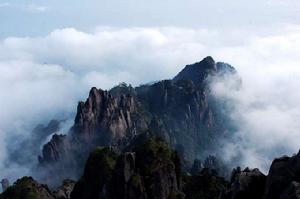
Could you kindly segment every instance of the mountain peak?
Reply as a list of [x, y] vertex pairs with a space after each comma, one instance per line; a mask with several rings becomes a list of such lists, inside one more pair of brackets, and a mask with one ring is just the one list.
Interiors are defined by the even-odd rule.
[[201, 85], [205, 78], [210, 74], [214, 74], [218, 71], [217, 70], [216, 64], [214, 60], [211, 56], [208, 56], [201, 61], [187, 66], [173, 78], [174, 81], [185, 80], [191, 80], [197, 85]]
[[194, 63], [195, 64], [188, 65], [173, 78], [173, 81], [187, 80], [191, 80], [197, 85], [202, 85], [207, 76], [211, 75], [220, 74], [224, 74], [229, 73], [231, 74], [236, 72], [234, 68], [228, 64], [221, 62], [216, 63], [212, 57], [210, 56], [206, 56], [202, 61]]
[[215, 63], [214, 59], [210, 56], [205, 57], [202, 61], [199, 62], [201, 63], [202, 62], [207, 64], [210, 65], [214, 65]]

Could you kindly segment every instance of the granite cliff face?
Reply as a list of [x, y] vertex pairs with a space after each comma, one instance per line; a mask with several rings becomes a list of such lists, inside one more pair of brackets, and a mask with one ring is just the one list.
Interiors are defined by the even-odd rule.
[[122, 95], [117, 97], [113, 97], [109, 92], [101, 90], [101, 89], [92, 88], [90, 92], [89, 97], [85, 103], [80, 102], [77, 109], [77, 114], [75, 119], [75, 123], [72, 129], [73, 133], [73, 136], [79, 139], [85, 143], [90, 143], [100, 145], [110, 145], [123, 139], [130, 139], [136, 135], [136, 131], [138, 126], [137, 122], [138, 118], [137, 119], [138, 114], [137, 110], [138, 106], [136, 99], [130, 95]]
[[54, 135], [51, 141], [44, 146], [42, 155], [39, 159], [42, 165], [59, 165], [56, 167], [61, 167], [81, 171], [90, 151], [99, 146], [108, 146], [113, 147], [121, 151], [128, 147], [134, 138], [148, 130], [154, 132], [155, 136], [163, 138], [173, 148], [177, 150], [181, 158], [191, 165], [195, 158], [203, 158], [215, 152], [218, 141], [230, 131], [229, 121], [224, 112], [222, 104], [210, 94], [209, 82], [214, 80], [214, 78], [224, 77], [225, 75], [234, 76], [236, 72], [234, 68], [227, 64], [221, 63], [216, 63], [210, 56], [200, 62], [186, 66], [178, 75], [171, 80], [165, 80], [149, 85], [143, 85], [135, 88], [122, 84], [108, 91], [92, 88], [86, 101], [78, 103], [77, 112], [74, 124], [67, 136], [58, 135]]

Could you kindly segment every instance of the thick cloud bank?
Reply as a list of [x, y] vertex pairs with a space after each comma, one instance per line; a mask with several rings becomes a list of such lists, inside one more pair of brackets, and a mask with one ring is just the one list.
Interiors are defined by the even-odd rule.
[[267, 29], [255, 32], [250, 29], [225, 31], [201, 29], [190, 29], [169, 27], [161, 28], [126, 28], [122, 29], [101, 27], [89, 33], [70, 28], [55, 30], [46, 36], [30, 38], [6, 38], [0, 42], [0, 102], [1, 106], [0, 117], [0, 177], [7, 177], [14, 178], [27, 174], [26, 168], [20, 169], [19, 165], [5, 165], [6, 153], [6, 146], [11, 144], [8, 140], [13, 136], [17, 136], [21, 139], [30, 135], [31, 129], [40, 122], [44, 123], [53, 118], [64, 119], [73, 117], [77, 101], [86, 97], [90, 87], [109, 88], [117, 83], [125, 81], [134, 85], [172, 77], [187, 64], [201, 60], [205, 56], [210, 55], [219, 61], [225, 61], [236, 67], [243, 79], [243, 89], [238, 92], [231, 91], [227, 84], [217, 83], [213, 86], [216, 95], [236, 102], [232, 117], [240, 124], [240, 132], [235, 138], [239, 141], [223, 145], [228, 159], [233, 158], [238, 150], [242, 152], [244, 159], [243, 163], [252, 166], [264, 167], [270, 163], [266, 156], [270, 159], [284, 153], [290, 154], [297, 151], [300, 147], [300, 95], [297, 88], [300, 83], [300, 56], [300, 26], [284, 26], [279, 28]]

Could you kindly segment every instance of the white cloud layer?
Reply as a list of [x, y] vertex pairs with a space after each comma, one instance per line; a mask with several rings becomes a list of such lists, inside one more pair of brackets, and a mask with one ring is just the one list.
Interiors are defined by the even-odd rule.
[[[221, 84], [215, 85], [216, 94], [236, 101], [236, 112], [232, 115], [241, 125], [241, 141], [240, 149], [246, 156], [244, 163], [251, 166], [263, 166], [261, 159], [267, 156], [271, 159], [283, 153], [296, 153], [300, 146], [300, 95], [297, 88], [300, 83], [300, 27], [293, 25], [285, 26], [271, 29], [266, 29], [259, 32], [248, 29], [240, 30], [236, 29], [223, 31], [207, 29], [195, 29], [168, 27], [162, 28], [119, 28], [99, 27], [93, 32], [82, 32], [72, 28], [58, 29], [43, 37], [37, 37], [7, 38], [0, 41], [0, 102], [1, 106], [0, 117], [0, 162], [5, 159], [5, 140], [11, 135], [27, 136], [33, 126], [40, 122], [45, 122], [54, 117], [63, 119], [73, 114], [76, 109], [77, 101], [85, 98], [90, 87], [109, 88], [122, 81], [136, 85], [160, 79], [171, 78], [186, 65], [200, 60], [210, 54], [217, 60], [227, 62], [235, 66], [243, 79], [243, 90], [239, 92], [225, 92], [227, 88]], [[237, 149], [237, 145], [229, 144], [225, 148]], [[5, 168], [0, 164], [0, 170], [5, 172]], [[228, 152], [228, 157], [235, 155]]]

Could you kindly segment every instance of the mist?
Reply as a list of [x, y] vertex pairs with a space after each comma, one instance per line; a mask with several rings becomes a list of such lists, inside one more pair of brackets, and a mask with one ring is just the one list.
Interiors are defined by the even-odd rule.
[[[1, 106], [0, 117], [0, 178], [8, 178], [12, 181], [21, 176], [32, 174], [28, 165], [24, 166], [10, 161], [8, 150], [12, 147], [31, 137], [32, 129], [38, 124], [46, 124], [52, 119], [73, 121], [78, 101], [86, 99], [89, 89], [93, 86], [104, 89], [108, 89], [120, 82], [126, 82], [135, 86], [156, 80], [172, 78], [186, 65], [199, 61], [210, 54], [215, 60], [229, 63], [236, 68], [243, 82], [242, 88], [237, 91], [232, 89], [230, 82], [216, 82], [213, 86], [213, 93], [218, 97], [234, 102], [234, 109], [229, 116], [239, 125], [233, 141], [224, 143], [222, 147], [227, 161], [231, 160], [238, 156], [242, 157], [240, 164], [253, 167], [258, 167], [267, 172], [267, 168], [273, 158], [286, 154], [290, 155], [299, 151], [300, 127], [300, 96], [297, 89], [300, 82], [299, 54], [300, 50], [300, 27], [292, 24], [256, 30], [251, 28], [226, 30], [212, 29], [201, 29], [173, 27], [124, 28], [104, 27], [99, 27], [90, 32], [84, 32], [73, 28], [57, 29], [42, 37], [9, 37], [0, 41], [0, 102]], [[17, 137], [20, 142], [12, 143]]]
[[224, 160], [231, 165], [235, 166], [239, 165], [245, 167], [258, 168], [267, 174], [271, 163], [274, 158], [286, 155], [292, 155], [298, 153], [300, 146], [299, 142], [300, 136], [300, 115], [299, 113], [300, 107], [299, 103], [300, 95], [297, 91], [300, 75], [296, 73], [292, 72], [278, 74], [276, 71], [269, 71], [266, 75], [258, 70], [255, 76], [250, 75], [243, 78], [243, 84], [240, 89], [236, 89], [236, 82], [232, 81], [228, 79], [224, 80], [216, 81], [211, 85], [213, 94], [218, 98], [230, 103], [231, 111], [229, 116], [238, 129], [230, 138], [222, 141], [220, 149], [222, 153]]

